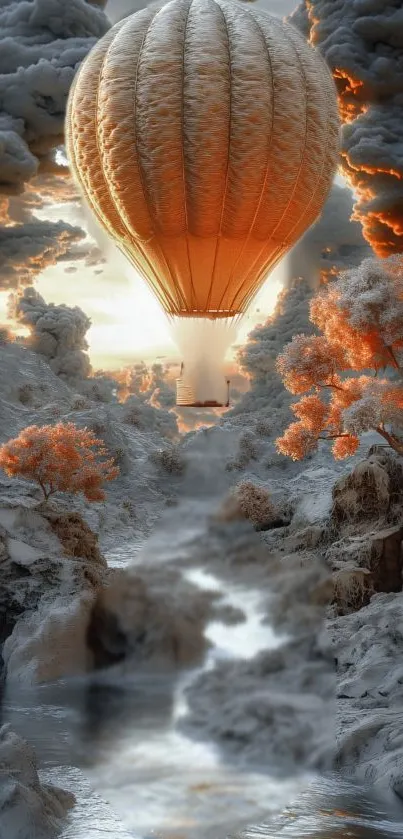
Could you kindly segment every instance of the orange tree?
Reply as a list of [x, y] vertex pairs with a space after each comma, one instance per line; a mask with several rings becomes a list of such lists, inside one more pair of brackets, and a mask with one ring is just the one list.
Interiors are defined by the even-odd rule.
[[112, 459], [107, 457], [107, 453], [102, 440], [97, 439], [91, 430], [78, 427], [72, 423], [59, 423], [55, 425], [35, 426], [26, 427], [17, 438], [8, 441], [0, 447], [0, 466], [9, 476], [19, 476], [38, 483], [46, 500], [55, 492], [83, 493], [88, 501], [104, 500], [105, 495], [102, 486], [103, 482], [115, 479], [119, 471]]
[[[394, 450], [403, 456], [403, 388], [399, 381], [403, 368], [403, 257], [391, 257], [387, 259], [368, 258], [358, 267], [345, 272], [318, 292], [311, 301], [310, 318], [323, 334], [316, 336], [296, 335], [277, 358], [277, 368], [285, 386], [291, 393], [303, 397], [291, 406], [297, 420], [290, 425], [276, 442], [277, 450], [297, 461], [314, 450], [322, 439], [332, 441], [332, 451], [336, 459], [341, 459], [354, 453], [358, 447], [360, 434], [371, 429], [381, 435]], [[396, 379], [386, 377], [387, 368], [394, 370]]]

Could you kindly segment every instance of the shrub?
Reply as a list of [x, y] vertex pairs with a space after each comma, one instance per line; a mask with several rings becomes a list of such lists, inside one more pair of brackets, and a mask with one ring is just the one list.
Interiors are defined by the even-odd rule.
[[111, 452], [115, 466], [118, 467], [121, 473], [126, 473], [130, 465], [130, 461], [127, 452], [123, 446], [118, 446], [111, 451]]
[[369, 519], [376, 520], [384, 519], [390, 521], [400, 520], [403, 494], [403, 467], [400, 458], [388, 449], [378, 449], [368, 451], [367, 458], [357, 464], [350, 473], [342, 476], [335, 483], [332, 492], [333, 505], [332, 510], [332, 523], [337, 526], [344, 522], [361, 524]]
[[351, 568], [341, 569], [332, 575], [333, 595], [332, 602], [338, 615], [345, 615], [359, 610], [368, 604], [374, 591], [372, 584], [372, 578], [370, 573], [366, 568]]
[[134, 404], [130, 404], [126, 409], [124, 413], [123, 420], [124, 423], [131, 425], [137, 428], [142, 429], [144, 422], [143, 409], [143, 405]]
[[62, 412], [62, 408], [61, 408], [60, 404], [56, 403], [51, 403], [46, 406], [47, 410], [50, 414], [50, 415], [56, 419], [57, 419], [61, 416]]
[[273, 431], [273, 422], [264, 417], [257, 420], [254, 430], [256, 434], [262, 437], [270, 437]]
[[163, 449], [159, 449], [155, 451], [150, 455], [150, 459], [157, 467], [171, 475], [182, 475], [185, 469], [186, 463], [179, 449], [175, 446], [171, 446]]
[[136, 509], [135, 503], [130, 499], [127, 499], [123, 500], [122, 505], [123, 509], [127, 512], [130, 517], [135, 517]]
[[76, 411], [83, 411], [89, 409], [91, 406], [89, 400], [84, 396], [78, 395], [73, 401], [71, 405], [71, 410]]
[[96, 436], [100, 436], [107, 431], [107, 427], [105, 423], [106, 422], [99, 421], [94, 421], [91, 423], [91, 427], [93, 432]]
[[33, 400], [34, 394], [34, 389], [32, 384], [28, 383], [25, 383], [18, 388], [18, 398], [21, 404], [26, 405], [31, 405]]
[[252, 432], [246, 431], [241, 436], [239, 440], [239, 448], [240, 456], [248, 459], [248, 461], [257, 459], [258, 453], [258, 448], [257, 441], [255, 436]]
[[10, 440], [0, 447], [0, 466], [10, 476], [19, 476], [38, 483], [46, 500], [57, 491], [73, 493], [83, 493], [89, 502], [102, 500], [105, 496], [102, 486], [103, 482], [115, 479], [119, 471], [112, 459], [107, 457], [107, 451], [102, 443], [88, 428], [80, 429], [72, 423], [60, 423], [55, 425], [31, 426], [24, 429], [17, 438]]
[[76, 558], [82, 558], [102, 566], [106, 567], [107, 563], [100, 553], [98, 545], [98, 538], [83, 519], [81, 515], [77, 513], [64, 513], [58, 514], [48, 513], [46, 517], [53, 531], [57, 536], [63, 547], [66, 555]]
[[[310, 314], [311, 320], [324, 334], [316, 336], [296, 335], [277, 358], [277, 368], [287, 389], [302, 398], [291, 407], [298, 420], [291, 424], [276, 442], [279, 451], [295, 460], [301, 459], [316, 449], [319, 439], [332, 441], [332, 452], [337, 460], [353, 455], [358, 448], [360, 435], [366, 431], [375, 430], [398, 454], [403, 455], [403, 386], [389, 378], [378, 378], [378, 371], [388, 368], [396, 374], [403, 374], [403, 364], [400, 359], [403, 346], [403, 258], [384, 259], [366, 259], [359, 267], [346, 272], [319, 292], [311, 301]], [[358, 371], [366, 374], [357, 376]]]
[[143, 432], [155, 432], [169, 439], [174, 440], [178, 435], [178, 428], [175, 414], [171, 411], [152, 403], [139, 398], [139, 396], [132, 395], [125, 402], [123, 408], [123, 422], [134, 427]]
[[261, 486], [255, 484], [251, 481], [242, 481], [234, 488], [234, 494], [240, 509], [245, 518], [249, 519], [255, 526], [263, 529], [279, 519], [278, 511], [270, 496], [268, 490]]
[[239, 441], [238, 452], [236, 458], [228, 462], [225, 467], [227, 471], [242, 470], [249, 464], [250, 460], [257, 460], [259, 449], [256, 435], [249, 431], [246, 431], [240, 436]]

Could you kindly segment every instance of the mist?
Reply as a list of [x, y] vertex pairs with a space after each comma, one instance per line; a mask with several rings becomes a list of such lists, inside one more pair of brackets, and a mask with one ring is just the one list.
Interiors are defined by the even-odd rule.
[[227, 400], [227, 384], [224, 372], [224, 365], [226, 354], [230, 347], [234, 343], [239, 326], [239, 319], [229, 318], [222, 318], [215, 320], [204, 318], [175, 318], [172, 323], [172, 336], [182, 354], [183, 368], [182, 378], [189, 400], [196, 402], [217, 402], [224, 405]]

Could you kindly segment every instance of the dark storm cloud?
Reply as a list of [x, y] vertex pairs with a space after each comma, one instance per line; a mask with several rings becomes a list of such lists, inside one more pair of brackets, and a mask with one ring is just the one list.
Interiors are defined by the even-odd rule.
[[31, 349], [45, 357], [55, 373], [65, 380], [73, 383], [87, 377], [91, 371], [91, 367], [87, 353], [88, 345], [85, 336], [91, 324], [90, 320], [79, 307], [71, 307], [64, 305], [47, 304], [43, 298], [34, 288], [30, 287], [12, 298], [13, 316], [21, 324], [28, 327], [30, 331], [28, 342]]
[[97, 39], [103, 35], [109, 25], [99, 3], [91, 3], [83, 0], [0, 0], [0, 192], [2, 196], [0, 202], [0, 251], [3, 261], [0, 271], [0, 289], [28, 283], [45, 267], [64, 257], [69, 248], [83, 238], [83, 231], [62, 222], [43, 222], [33, 216], [33, 211], [49, 201], [68, 200], [74, 194], [66, 178], [67, 168], [54, 157], [54, 149], [63, 142], [64, 120], [68, 93], [77, 68]]
[[34, 219], [24, 224], [0, 227], [0, 288], [4, 289], [13, 288], [31, 283], [34, 277], [50, 265], [54, 264], [66, 255], [72, 245], [84, 237], [84, 233], [81, 229], [60, 221], [55, 223]]
[[107, 30], [107, 22], [102, 10], [83, 0], [21, 0], [1, 0], [0, 10], [0, 186], [17, 191], [36, 173], [39, 165], [40, 152], [58, 142], [63, 135], [66, 100], [76, 69], [94, 43]]
[[305, 18], [308, 10], [311, 27], [310, 38], [319, 47], [332, 69], [338, 89], [341, 110], [344, 121], [342, 166], [357, 194], [355, 212], [363, 226], [364, 235], [377, 253], [382, 256], [403, 251], [403, 9], [401, 0], [310, 0], [301, 4], [298, 14], [291, 19], [298, 26]]

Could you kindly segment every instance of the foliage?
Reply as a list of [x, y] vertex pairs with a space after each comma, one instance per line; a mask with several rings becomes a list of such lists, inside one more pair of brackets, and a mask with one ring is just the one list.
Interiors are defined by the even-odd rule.
[[254, 484], [252, 481], [246, 480], [241, 482], [235, 487], [234, 492], [235, 498], [242, 514], [254, 524], [254, 526], [263, 529], [279, 518], [278, 510], [272, 500], [269, 492], [265, 487]]
[[96, 438], [91, 430], [79, 428], [72, 423], [59, 423], [55, 425], [31, 426], [24, 429], [17, 438], [10, 440], [0, 447], [0, 466], [9, 476], [19, 476], [39, 483], [46, 501], [54, 492], [83, 493], [88, 501], [102, 500], [105, 496], [102, 486], [103, 482], [112, 480], [117, 477], [119, 470], [114, 464], [114, 460], [107, 457], [107, 452], [102, 441]]
[[226, 465], [226, 471], [241, 470], [243, 469], [248, 465], [251, 460], [255, 460], [258, 458], [259, 450], [258, 441], [256, 435], [252, 432], [246, 431], [241, 434], [239, 441], [239, 445], [236, 458], [230, 461]]
[[297, 461], [316, 449], [319, 439], [332, 440], [333, 457], [340, 459], [350, 456], [358, 449], [360, 434], [372, 430], [380, 434], [395, 451], [403, 455], [403, 389], [399, 381], [377, 375], [388, 368], [398, 374], [402, 374], [403, 326], [403, 258], [392, 257], [384, 260], [373, 258], [364, 260], [359, 267], [346, 272], [319, 292], [311, 301], [310, 314], [312, 323], [323, 332], [317, 336], [296, 335], [277, 358], [277, 368], [287, 389], [302, 398], [291, 407], [297, 419], [276, 442], [278, 450]]
[[186, 462], [179, 448], [175, 446], [168, 446], [170, 447], [155, 450], [150, 456], [150, 459], [152, 463], [166, 473], [173, 475], [181, 475], [184, 473], [186, 466]]
[[72, 402], [71, 407], [71, 411], [83, 411], [88, 409], [92, 406], [90, 402], [84, 395], [77, 395]]
[[107, 563], [100, 553], [98, 543], [98, 537], [90, 528], [79, 513], [56, 513], [48, 512], [46, 517], [53, 531], [63, 546], [64, 553], [68, 556], [85, 559], [92, 563], [106, 567]]
[[178, 428], [175, 414], [171, 411], [157, 405], [154, 405], [142, 399], [137, 395], [133, 394], [124, 402], [123, 422], [134, 427], [143, 432], [155, 432], [169, 439], [175, 439], [178, 435]]
[[11, 332], [7, 326], [2, 324], [0, 324], [0, 346], [5, 346], [8, 344], [13, 342], [14, 338]]

